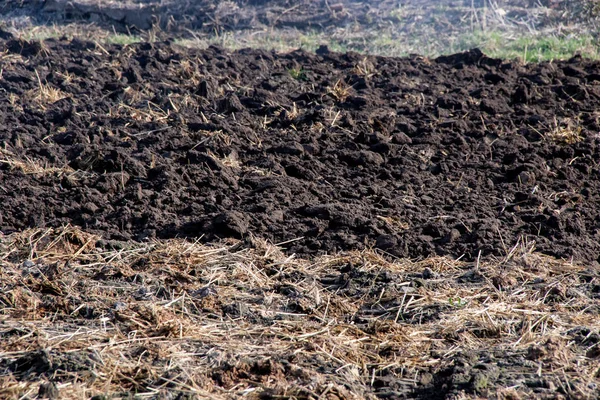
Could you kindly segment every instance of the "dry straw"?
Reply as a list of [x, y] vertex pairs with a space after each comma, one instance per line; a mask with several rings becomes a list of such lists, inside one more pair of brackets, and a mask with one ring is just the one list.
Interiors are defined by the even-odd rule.
[[482, 360], [487, 353], [526, 360], [517, 374], [507, 363], [505, 377], [491, 389], [478, 377], [462, 398], [492, 395], [509, 399], [534, 395], [522, 377], [544, 379], [570, 398], [592, 396], [598, 380], [598, 352], [591, 341], [573, 339], [573, 331], [597, 335], [600, 323], [597, 317], [598, 301], [591, 296], [598, 278], [588, 269], [535, 253], [532, 246], [519, 244], [503, 260], [469, 263], [434, 257], [423, 261], [390, 260], [371, 250], [302, 260], [285, 254], [277, 247], [253, 238], [251, 248], [227, 241], [218, 246], [183, 240], [164, 240], [145, 243], [111, 243], [72, 227], [30, 230], [0, 237], [0, 399], [33, 398], [53, 381], [61, 399], [78, 399], [98, 395], [124, 397], [126, 393], [136, 393], [139, 398], [169, 398], [167, 394], [209, 399], [254, 398], [372, 399], [378, 394], [415, 395], [421, 389], [440, 383], [440, 372], [454, 366], [467, 355]]

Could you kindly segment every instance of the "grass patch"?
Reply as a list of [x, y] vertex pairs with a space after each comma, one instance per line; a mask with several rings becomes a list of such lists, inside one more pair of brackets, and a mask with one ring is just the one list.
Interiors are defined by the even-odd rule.
[[218, 45], [225, 48], [233, 50], [238, 50], [244, 48], [259, 48], [281, 52], [287, 52], [299, 49], [303, 49], [307, 51], [314, 52], [321, 44], [327, 44], [331, 50], [339, 52], [346, 52], [353, 49], [347, 47], [344, 43], [335, 41], [331, 39], [330, 35], [324, 33], [313, 31], [304, 32], [296, 30], [271, 30], [263, 32], [247, 31], [233, 32], [229, 32], [218, 35], [200, 37], [200, 35], [192, 39], [178, 39], [174, 42], [185, 47], [203, 48], [213, 45]]
[[525, 62], [536, 62], [567, 59], [577, 54], [581, 54], [587, 58], [600, 59], [600, 42], [597, 37], [590, 34], [546, 35], [539, 33], [524, 35], [512, 35], [497, 31], [487, 32], [479, 32], [459, 37], [450, 52], [461, 51], [478, 46], [487, 54], [492, 57], [507, 59], [518, 59]]
[[307, 79], [306, 72], [301, 68], [289, 68], [288, 72], [292, 78], [293, 78], [300, 81], [306, 81]]
[[[389, 26], [370, 28], [355, 24], [330, 30], [269, 29], [262, 31], [253, 30], [206, 34], [191, 32], [193, 37], [175, 39], [175, 43], [187, 47], [204, 48], [214, 44], [232, 50], [251, 47], [284, 52], [302, 49], [313, 53], [320, 45], [327, 45], [330, 50], [343, 53], [350, 51], [381, 56], [400, 57], [415, 54], [431, 57], [459, 52], [478, 47], [489, 56], [506, 59], [517, 59], [527, 62], [534, 62], [567, 59], [578, 53], [593, 59], [600, 59], [600, 43], [597, 28], [578, 26], [567, 29], [559, 26], [538, 31], [510, 25], [497, 24], [486, 28], [479, 25], [467, 24], [463, 27], [454, 27], [441, 35], [435, 19], [409, 28], [403, 27], [401, 20], [394, 22]], [[170, 34], [154, 29], [139, 35], [130, 35], [107, 30], [91, 25], [70, 24], [65, 26], [51, 25], [34, 26], [15, 32], [23, 40], [39, 40], [64, 37], [71, 38], [76, 37], [100, 43], [126, 45], [145, 41], [153, 42]]]
[[88, 40], [103, 44], [119, 44], [124, 45], [136, 43], [144, 41], [143, 37], [136, 35], [119, 33], [112, 31], [108, 31], [92, 25], [72, 24], [66, 25], [36, 25], [32, 26], [27, 29], [20, 29], [13, 32], [15, 36], [23, 40], [32, 41], [43, 41], [49, 39], [59, 39], [65, 37], [68, 39], [76, 38]]
[[300, 48], [312, 52], [322, 45], [327, 45], [331, 51], [342, 52], [352, 51], [367, 54], [396, 57], [402, 57], [411, 54], [418, 54], [429, 57], [455, 53], [478, 47], [491, 58], [516, 59], [527, 62], [534, 62], [567, 59], [578, 53], [593, 59], [600, 59], [600, 42], [592, 33], [559, 35], [536, 33], [509, 33], [502, 31], [478, 31], [465, 33], [441, 39], [435, 35], [397, 36], [392, 30], [380, 31], [363, 31], [357, 34], [349, 30], [341, 30], [334, 33], [316, 32], [303, 32], [292, 30], [272, 30], [267, 32], [238, 32], [202, 38], [176, 40], [178, 44], [189, 47], [206, 47], [214, 44], [233, 50], [249, 47], [286, 52]]
[[115, 33], [116, 34], [109, 35], [103, 38], [102, 39], [102, 43], [115, 44], [125, 45], [142, 42], [144, 40], [140, 36]]

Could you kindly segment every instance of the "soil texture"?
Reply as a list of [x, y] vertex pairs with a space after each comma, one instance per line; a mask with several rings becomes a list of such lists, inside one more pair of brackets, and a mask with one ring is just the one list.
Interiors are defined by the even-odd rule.
[[183, 49], [170, 43], [102, 46], [78, 40], [22, 41], [5, 34], [1, 40], [0, 121], [0, 229], [7, 233], [31, 227], [55, 227], [71, 224], [116, 240], [189, 237], [210, 241], [221, 238], [247, 238], [253, 235], [284, 245], [288, 252], [304, 255], [374, 247], [398, 257], [420, 258], [435, 255], [472, 258], [507, 255], [518, 242], [534, 242], [539, 251], [556, 257], [592, 263], [600, 259], [599, 137], [600, 63], [576, 58], [562, 62], [523, 65], [489, 58], [477, 50], [433, 59], [418, 57], [399, 59], [332, 53], [323, 47], [315, 55], [300, 51], [282, 55], [259, 50], [246, 50], [230, 53], [214, 46], [206, 50]]

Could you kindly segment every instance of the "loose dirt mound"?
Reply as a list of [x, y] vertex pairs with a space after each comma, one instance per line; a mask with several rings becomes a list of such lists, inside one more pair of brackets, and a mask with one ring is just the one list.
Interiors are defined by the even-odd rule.
[[243, 238], [256, 235], [285, 245], [290, 253], [311, 254], [374, 246], [399, 257], [423, 257], [435, 254], [470, 258], [507, 253], [518, 240], [535, 241], [539, 251], [556, 256], [594, 263], [600, 257], [599, 228], [598, 105], [600, 101], [600, 63], [580, 60], [525, 66], [488, 58], [477, 51], [432, 60], [421, 58], [395, 59], [333, 54], [322, 48], [318, 55], [299, 52], [283, 55], [256, 50], [229, 53], [214, 47], [204, 51], [183, 49], [166, 43], [107, 47], [79, 41], [28, 42], [4, 39], [0, 44], [3, 50], [0, 107], [0, 160], [0, 230], [10, 232], [33, 226], [59, 226], [70, 223], [113, 239], [199, 237], [207, 241], [225, 237]]

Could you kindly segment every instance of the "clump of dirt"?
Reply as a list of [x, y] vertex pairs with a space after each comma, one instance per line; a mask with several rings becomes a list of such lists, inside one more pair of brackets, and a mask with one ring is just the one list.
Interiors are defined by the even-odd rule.
[[488, 58], [478, 50], [433, 59], [418, 57], [399, 59], [332, 53], [323, 47], [316, 55], [300, 51], [284, 54], [249, 49], [231, 53], [214, 46], [206, 50], [184, 49], [169, 43], [102, 46], [85, 41], [49, 40], [40, 43], [11, 39], [0, 42], [3, 51], [1, 89], [0, 164], [0, 229], [6, 233], [28, 228], [72, 224], [117, 240], [183, 237], [198, 237], [207, 242], [221, 238], [249, 238], [252, 234], [284, 245], [290, 253], [313, 254], [374, 247], [399, 257], [447, 255], [469, 259], [508, 254], [517, 242], [534, 242], [539, 250], [553, 256], [594, 263], [600, 258], [598, 237], [600, 171], [597, 163], [599, 139], [600, 63], [574, 58], [568, 61], [526, 65]]

